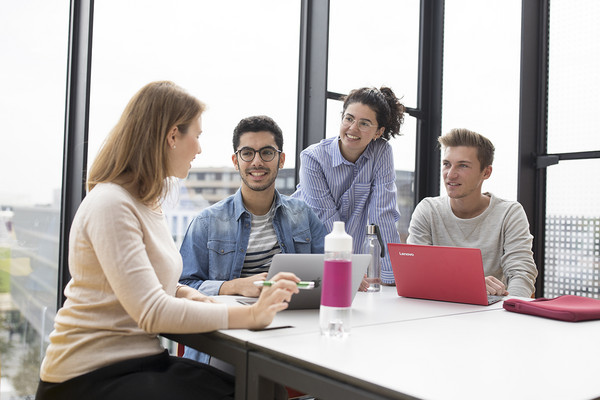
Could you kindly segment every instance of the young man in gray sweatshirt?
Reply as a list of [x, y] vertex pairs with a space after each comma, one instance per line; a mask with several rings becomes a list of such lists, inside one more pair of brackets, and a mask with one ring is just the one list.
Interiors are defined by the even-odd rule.
[[415, 209], [410, 221], [408, 243], [413, 244], [481, 248], [487, 290], [489, 294], [531, 297], [534, 292], [537, 269], [533, 259], [532, 246], [533, 237], [530, 233], [527, 217], [522, 207], [518, 202], [505, 200], [486, 192], [482, 194], [482, 183], [491, 176], [495, 148], [490, 140], [479, 134], [465, 129], [454, 129], [438, 139], [443, 151], [442, 164], [442, 176], [447, 195], [422, 199]]

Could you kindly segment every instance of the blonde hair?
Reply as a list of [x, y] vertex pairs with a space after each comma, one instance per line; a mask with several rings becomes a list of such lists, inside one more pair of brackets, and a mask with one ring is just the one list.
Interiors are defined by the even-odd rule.
[[477, 155], [481, 170], [493, 164], [495, 148], [491, 141], [482, 135], [464, 128], [455, 128], [446, 134], [438, 138], [439, 144], [445, 148], [448, 147], [456, 147], [460, 146], [473, 147], [477, 148]]
[[151, 82], [138, 91], [129, 102], [115, 127], [110, 132], [90, 169], [87, 184], [88, 190], [92, 190], [98, 183], [109, 182], [127, 176], [127, 183], [135, 183], [140, 201], [149, 204], [164, 199], [168, 191], [167, 136], [172, 128], [177, 127], [180, 133], [185, 134], [190, 124], [201, 115], [205, 109], [205, 105], [180, 87], [169, 81]]

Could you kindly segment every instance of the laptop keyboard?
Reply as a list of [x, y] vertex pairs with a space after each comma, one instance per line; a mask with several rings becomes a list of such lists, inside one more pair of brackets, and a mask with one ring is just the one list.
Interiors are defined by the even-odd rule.
[[504, 296], [492, 295], [488, 294], [487, 296], [488, 300], [488, 305], [490, 305], [500, 301], [504, 299]]
[[235, 300], [240, 304], [249, 306], [255, 304], [258, 300], [258, 298], [243, 298]]

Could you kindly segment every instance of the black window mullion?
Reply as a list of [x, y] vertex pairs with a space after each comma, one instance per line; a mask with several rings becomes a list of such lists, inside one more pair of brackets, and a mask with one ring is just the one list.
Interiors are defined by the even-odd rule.
[[309, 145], [325, 138], [327, 90], [328, 48], [329, 0], [302, 0], [301, 9], [300, 56], [297, 125], [296, 170], [296, 185], [298, 181], [298, 174], [300, 163], [300, 152]]
[[545, 156], [547, 152], [547, 102], [548, 70], [548, 42], [549, 0], [528, 0], [522, 2], [521, 50], [519, 137], [519, 163], [517, 199], [522, 204], [530, 222], [530, 230], [534, 238], [533, 249], [534, 257], [538, 270], [538, 277], [536, 283], [536, 296], [543, 296], [544, 280], [545, 236], [546, 201], [546, 168], [537, 168], [536, 161], [536, 156]]
[[437, 139], [441, 132], [442, 98], [443, 41], [444, 27], [444, 0], [422, 0], [421, 5], [419, 49], [419, 64], [417, 109], [408, 110], [409, 114], [417, 117], [416, 146], [415, 184], [414, 191], [415, 205], [425, 197], [439, 195], [440, 165], [440, 151], [437, 145]]
[[68, 258], [69, 232], [75, 214], [85, 194], [85, 184], [87, 169], [87, 142], [88, 134], [92, 31], [94, 0], [71, 0], [70, 14], [67, 79], [63, 173], [60, 223], [59, 264], [57, 299], [57, 310], [61, 308], [65, 300], [64, 289], [71, 277], [68, 268]]

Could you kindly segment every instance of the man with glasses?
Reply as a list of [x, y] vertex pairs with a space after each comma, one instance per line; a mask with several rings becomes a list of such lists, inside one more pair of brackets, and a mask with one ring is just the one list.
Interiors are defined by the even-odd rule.
[[[234, 130], [232, 163], [239, 172], [242, 183], [240, 189], [233, 195], [205, 209], [190, 223], [180, 249], [184, 267], [179, 282], [196, 289], [207, 295], [238, 295], [257, 297], [262, 290], [252, 282], [265, 279], [273, 256], [278, 253], [323, 253], [325, 229], [322, 223], [309, 206], [303, 201], [280, 195], [275, 186], [278, 170], [284, 167], [283, 136], [280, 127], [268, 116], [253, 116], [241, 120]], [[210, 363], [218, 368], [228, 370], [228, 366], [196, 350], [186, 347], [184, 357], [205, 363]]]
[[278, 170], [284, 166], [285, 155], [282, 151], [283, 137], [281, 129], [271, 118], [264, 116], [253, 116], [240, 121], [234, 131], [232, 161], [242, 180], [241, 188], [233, 195], [204, 210], [191, 222], [180, 249], [183, 260], [183, 271], [180, 282], [195, 288], [207, 295], [239, 295], [257, 297], [261, 290], [252, 283], [258, 280], [264, 280], [273, 256], [278, 253], [323, 253], [325, 230], [324, 226], [312, 209], [303, 201], [280, 195], [275, 186]]

